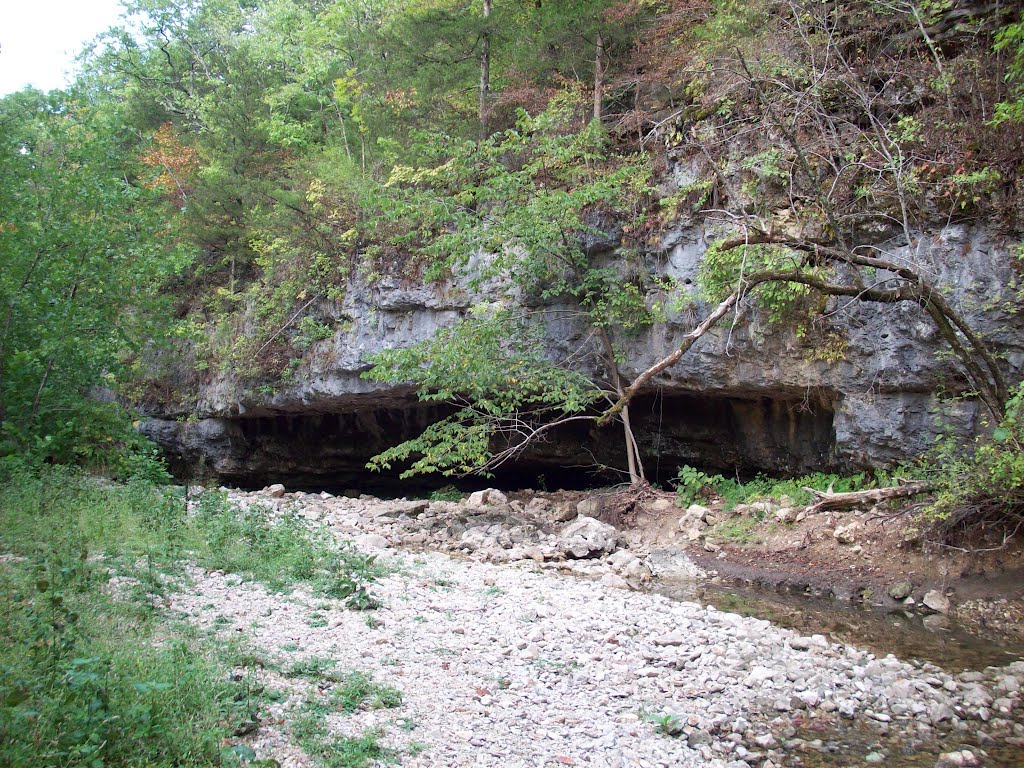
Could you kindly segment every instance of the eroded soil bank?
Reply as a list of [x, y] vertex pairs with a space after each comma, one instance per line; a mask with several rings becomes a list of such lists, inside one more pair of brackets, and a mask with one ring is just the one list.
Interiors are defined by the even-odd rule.
[[[240, 507], [300, 518], [381, 557], [392, 571], [372, 588], [382, 605], [370, 618], [303, 591], [282, 596], [223, 573], [194, 573], [194, 588], [174, 595], [171, 608], [203, 626], [250, 643], [266, 660], [265, 685], [281, 690], [269, 723], [251, 738], [257, 754], [295, 767], [312, 764], [290, 735], [297, 712], [331, 696], [340, 678], [330, 670], [357, 670], [403, 692], [402, 706], [393, 711], [366, 710], [328, 718], [332, 730], [351, 736], [376, 727], [402, 756], [402, 765], [786, 766], [895, 764], [900, 766], [1017, 765], [1024, 740], [1020, 703], [1024, 665], [1006, 644], [1003, 654], [940, 665], [886, 654], [843, 642], [839, 634], [790, 629], [737, 613], [716, 584], [730, 568], [751, 567], [780, 533], [812, 539], [803, 548], [807, 569], [831, 556], [830, 572], [851, 575], [836, 585], [877, 584], [882, 594], [894, 575], [864, 544], [837, 540], [835, 521], [768, 522], [770, 511], [756, 510], [743, 547], [732, 531], [747, 515], [677, 508], [671, 498], [653, 494], [627, 501], [610, 494], [504, 494], [484, 490], [459, 501], [394, 500], [297, 493], [275, 486], [260, 492], [230, 492]], [[928, 609], [933, 621], [951, 620], [961, 594], [957, 580], [932, 581], [929, 555], [921, 550], [898, 575], [911, 579], [909, 612], [932, 591], [953, 598], [946, 614]], [[719, 591], [698, 601], [665, 597], [652, 589], [684, 589], [711, 583]], [[862, 522], [867, 543], [875, 521], [851, 514], [849, 522]], [[852, 569], [839, 553], [861, 560]], [[308, 672], [289, 676], [280, 672], [295, 667]]]

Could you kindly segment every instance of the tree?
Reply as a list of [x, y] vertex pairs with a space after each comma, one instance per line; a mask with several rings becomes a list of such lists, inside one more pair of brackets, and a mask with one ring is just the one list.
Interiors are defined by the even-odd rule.
[[166, 324], [160, 317], [159, 285], [187, 265], [190, 252], [177, 246], [168, 223], [173, 210], [158, 204], [158, 194], [139, 183], [134, 144], [116, 112], [84, 104], [56, 92], [48, 97], [36, 91], [23, 91], [0, 100], [0, 249], [4, 253], [0, 285], [0, 455], [18, 451], [65, 461], [101, 459], [124, 434], [113, 403], [95, 399], [95, 389], [117, 390], [131, 357], [159, 338]]
[[[427, 277], [439, 278], [468, 269], [477, 284], [496, 280], [524, 302], [572, 302], [565, 311], [582, 317], [592, 330], [592, 348], [573, 351], [568, 361], [549, 360], [540, 352], [544, 313], [517, 312], [489, 307], [432, 341], [379, 356], [368, 375], [390, 382], [414, 381], [424, 400], [452, 402], [459, 410], [418, 437], [382, 454], [373, 465], [379, 468], [420, 453], [409, 473], [489, 471], [506, 462], [559, 425], [575, 421], [594, 421], [593, 404], [616, 396], [621, 389], [614, 335], [629, 333], [650, 322], [651, 313], [637, 284], [590, 256], [580, 237], [609, 238], [597, 212], [635, 212], [641, 198], [648, 193], [649, 167], [639, 158], [610, 156], [600, 125], [589, 120], [583, 99], [571, 93], [553, 101], [548, 110], [535, 118], [522, 114], [518, 127], [479, 144], [434, 136], [424, 137], [425, 163], [414, 167], [395, 167], [381, 200], [383, 221], [406, 223], [393, 242], [416, 250], [429, 261]], [[644, 474], [630, 426], [628, 407], [621, 409], [630, 478], [636, 483]], [[599, 358], [609, 374], [607, 382], [593, 381], [578, 369], [584, 359]], [[478, 267], [469, 266], [481, 252], [491, 255]]]
[[[549, 425], [504, 430], [496, 427], [495, 413], [468, 423], [504, 437], [474, 469], [491, 469], [565, 421], [589, 418], [601, 425], [624, 420], [631, 480], [640, 479], [638, 454], [628, 428], [628, 404], [652, 379], [678, 362], [710, 330], [727, 317], [738, 318], [755, 306], [778, 318], [807, 308], [809, 296], [821, 297], [833, 312], [838, 298], [847, 303], [909, 303], [921, 307], [959, 363], [967, 392], [974, 392], [996, 419], [1002, 415], [1009, 392], [996, 354], [913, 257], [919, 238], [933, 223], [975, 215], [993, 199], [992, 172], [973, 165], [966, 150], [939, 174], [926, 172], [953, 140], [964, 142], [961, 132], [973, 115], [947, 112], [959, 100], [922, 96], [919, 103], [894, 102], [890, 83], [878, 86], [863, 78], [828, 9], [814, 9], [792, 2], [772, 6], [780, 13], [774, 34], [784, 33], [796, 55], [781, 59], [772, 51], [762, 51], [736, 50], [718, 73], [724, 88], [706, 90], [713, 107], [701, 110], [687, 137], [687, 149], [703, 156], [720, 207], [704, 214], [722, 236], [705, 259], [701, 288], [713, 304], [676, 350], [628, 382], [621, 381], [614, 362], [622, 351], [607, 343], [608, 381], [594, 380], [590, 406], [609, 401], [601, 411], [554, 416]], [[571, 134], [549, 122], [550, 135], [534, 125], [516, 134], [550, 150], [536, 166], [515, 158], [535, 176], [510, 175], [451, 155], [433, 166], [393, 177], [393, 182], [413, 186], [421, 210], [431, 210], [430, 225], [415, 230], [424, 254], [437, 258], [490, 252], [490, 267], [514, 276], [528, 305], [537, 285], [550, 286], [539, 299], [571, 298], [599, 337], [610, 328], [623, 328], [622, 316], [606, 315], [609, 307], [636, 312], [648, 323], [657, 316], [645, 303], [645, 286], [630, 295], [621, 266], [609, 274], [587, 260], [582, 241], [608, 235], [614, 227], [606, 217], [596, 231], [582, 222], [604, 205], [619, 192], [601, 181], [601, 174], [624, 161], [602, 153], [567, 153], [587, 132]], [[435, 349], [425, 343], [394, 369], [397, 358], [381, 358], [373, 374], [387, 378], [397, 369], [429, 390], [440, 382], [413, 374], [419, 365], [429, 369]], [[736, 148], [736, 134], [755, 122], [767, 128], [765, 141], [740, 164], [740, 175], [726, 167], [720, 148]], [[935, 70], [934, 50], [916, 34], [885, 63], [904, 67], [911, 52], [919, 67]], [[584, 185], [557, 172], [581, 167], [596, 174]], [[917, 17], [901, 12], [886, 22], [917, 29]], [[923, 121], [930, 111], [947, 110], [927, 135]], [[500, 414], [507, 424], [521, 426], [521, 413], [513, 408]], [[933, 88], [970, 87], [938, 76]], [[435, 186], [440, 178], [454, 184], [444, 199]], [[537, 169], [557, 168], [554, 178], [539, 179]], [[642, 230], [645, 222], [639, 217], [627, 225]], [[514, 435], [515, 452], [509, 453], [507, 433]], [[448, 431], [443, 438], [450, 446], [458, 433]], [[546, 414], [552, 417], [556, 404], [546, 400]], [[898, 260], [886, 254], [894, 249], [905, 252]], [[477, 451], [485, 443], [475, 431]], [[465, 170], [455, 181], [453, 169]]]

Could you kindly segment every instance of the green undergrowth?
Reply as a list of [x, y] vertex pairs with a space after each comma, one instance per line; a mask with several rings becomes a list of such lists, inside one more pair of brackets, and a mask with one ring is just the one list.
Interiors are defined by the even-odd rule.
[[365, 768], [372, 765], [397, 764], [400, 756], [398, 751], [387, 747], [381, 743], [382, 731], [378, 729], [368, 729], [358, 736], [352, 737], [333, 735], [329, 729], [325, 712], [320, 707], [306, 706], [299, 715], [293, 727], [293, 734], [300, 747], [324, 768]]
[[189, 515], [181, 489], [158, 487], [141, 480], [122, 485], [105, 483], [59, 466], [39, 472], [13, 472], [0, 487], [4, 552], [42, 556], [54, 550], [101, 555], [107, 563], [150, 581], [155, 591], [168, 582], [159, 575], [173, 573], [183, 560], [263, 582], [272, 589], [284, 589], [302, 582], [321, 594], [341, 599], [354, 610], [378, 607], [367, 587], [387, 570], [372, 557], [360, 553], [352, 547], [335, 541], [328, 532], [308, 528], [303, 522], [286, 514], [275, 520], [267, 506], [253, 505], [243, 511], [222, 492], [206, 491], [200, 496], [196, 512]]
[[332, 691], [330, 698], [332, 705], [343, 712], [349, 713], [364, 709], [373, 709], [396, 708], [402, 704], [402, 693], [393, 687], [376, 682], [368, 673], [352, 672], [342, 678]]
[[140, 519], [129, 489], [95, 495], [80, 488], [90, 503], [99, 503], [95, 515], [74, 514], [85, 510], [83, 497], [67, 491], [77, 483], [61, 484], [62, 475], [53, 474], [54, 484], [34, 487], [23, 481], [4, 486], [0, 518], [0, 600], [5, 608], [0, 613], [0, 766], [78, 767], [99, 768], [119, 766], [228, 766], [240, 764], [235, 735], [255, 720], [255, 703], [245, 680], [226, 674], [235, 661], [235, 648], [216, 643], [186, 625], [171, 622], [154, 609], [146, 590], [115, 589], [109, 564], [93, 556], [99, 543], [126, 544], [157, 546], [157, 521]]
[[292, 734], [300, 747], [324, 768], [363, 768], [370, 765], [399, 763], [400, 751], [384, 746], [381, 742], [384, 732], [382, 728], [368, 729], [358, 736], [341, 736], [332, 733], [328, 718], [370, 709], [393, 709], [402, 705], [402, 694], [398, 689], [375, 681], [368, 673], [353, 671], [343, 673], [333, 671], [335, 662], [331, 659], [313, 657], [293, 664], [284, 674], [289, 677], [304, 677], [316, 683], [318, 692], [306, 700], [292, 726]]
[[888, 471], [860, 472], [850, 475], [842, 475], [819, 472], [791, 479], [775, 478], [760, 473], [749, 481], [741, 481], [718, 474], [710, 474], [685, 464], [677, 473], [677, 492], [681, 505], [720, 500], [726, 510], [738, 505], [763, 500], [781, 501], [786, 498], [791, 505], [806, 505], [812, 503], [814, 497], [804, 488], [811, 488], [822, 491], [830, 489], [835, 492], [856, 491], [895, 484], [895, 477], [908, 478], [914, 476], [914, 472], [904, 468]]
[[117, 766], [232, 766], [251, 759], [251, 750], [238, 739], [258, 727], [255, 697], [245, 675], [228, 675], [228, 670], [243, 665], [235, 649], [171, 620], [158, 608], [162, 594], [177, 587], [184, 561], [229, 571], [281, 588], [301, 582], [321, 592], [361, 604], [371, 599], [365, 589], [382, 570], [374, 561], [291, 520], [273, 521], [266, 509], [238, 510], [220, 493], [205, 493], [195, 514], [188, 514], [182, 492], [140, 481], [124, 484], [106, 483], [59, 466], [36, 471], [10, 471], [0, 481], [0, 679], [0, 768], [20, 766], [103, 768]]

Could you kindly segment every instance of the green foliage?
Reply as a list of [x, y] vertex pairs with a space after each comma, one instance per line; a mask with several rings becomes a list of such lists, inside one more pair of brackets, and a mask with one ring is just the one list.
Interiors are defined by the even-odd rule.
[[432, 491], [429, 497], [430, 501], [435, 501], [458, 502], [462, 501], [464, 497], [463, 493], [453, 486], [445, 486], [445, 487]]
[[366, 587], [385, 571], [376, 562], [375, 556], [367, 556], [349, 547], [336, 544], [328, 532], [311, 530], [296, 518], [287, 515], [275, 521], [266, 507], [254, 504], [243, 510], [230, 503], [226, 495], [217, 491], [206, 491], [200, 498], [198, 510], [189, 520], [197, 546], [194, 555], [202, 564], [262, 581], [272, 588], [284, 588], [296, 582], [309, 582], [322, 594], [344, 599], [349, 607], [362, 610], [378, 607], [379, 603], [369, 595]]
[[379, 454], [367, 465], [372, 469], [388, 469], [395, 463], [417, 457], [401, 476], [438, 472], [447, 475], [463, 474], [484, 469], [493, 455], [493, 443], [511, 423], [538, 424], [550, 418], [583, 413], [599, 396], [592, 383], [583, 375], [544, 357], [543, 329], [527, 317], [496, 307], [480, 307], [473, 315], [454, 326], [438, 332], [434, 338], [404, 349], [386, 351], [372, 358], [374, 365], [365, 376], [392, 383], [411, 382], [417, 386], [420, 400], [462, 403], [455, 413], [428, 427], [421, 435]]
[[398, 708], [402, 703], [402, 693], [395, 688], [375, 682], [369, 674], [354, 671], [341, 679], [330, 692], [330, 704], [343, 713], [351, 713], [363, 709]]
[[1012, 121], [1017, 122], [1024, 122], [1024, 21], [1004, 26], [996, 36], [995, 50], [1006, 54], [1010, 59], [1010, 64], [1007, 69], [1006, 79], [1010, 86], [1013, 98], [996, 105], [996, 122]]
[[398, 763], [398, 755], [396, 751], [383, 746], [380, 742], [381, 732], [373, 729], [365, 731], [360, 737], [340, 737], [332, 736], [326, 723], [326, 714], [320, 706], [307, 704], [298, 716], [292, 730], [299, 746], [325, 768], [367, 768], [373, 765]]
[[701, 499], [701, 494], [707, 486], [717, 482], [724, 481], [724, 477], [720, 475], [711, 476], [704, 472], [688, 465], [683, 465], [678, 471], [676, 480], [677, 484], [677, 494], [682, 505], [689, 506]]
[[[0, 547], [6, 558], [0, 564], [0, 594], [5, 606], [0, 623], [0, 764], [15, 766], [106, 768], [143, 765], [158, 767], [236, 765], [238, 757], [229, 747], [234, 731], [254, 718], [254, 703], [243, 684], [229, 681], [227, 659], [212, 643], [183, 626], [174, 626], [174, 639], [168, 639], [168, 627], [158, 619], [145, 593], [153, 583], [133, 593], [109, 581], [120, 554], [133, 558], [146, 550], [164, 554], [180, 537], [176, 532], [183, 522], [144, 484], [106, 488], [65, 470], [55, 469], [40, 477], [20, 471], [6, 478], [0, 492]], [[91, 556], [103, 546], [112, 556], [103, 560]]]
[[167, 300], [160, 288], [189, 264], [191, 253], [175, 241], [173, 218], [154, 192], [132, 182], [138, 168], [130, 148], [131, 130], [114, 105], [98, 106], [28, 90], [0, 99], [0, 250], [4, 257], [0, 275], [0, 457], [17, 451], [35, 458], [105, 467], [122, 460], [132, 449], [128, 416], [108, 398], [96, 398], [97, 390], [115, 390], [129, 377], [131, 360], [156, 347], [168, 331]]
[[753, 517], [736, 517], [718, 522], [710, 529], [717, 537], [741, 546], [757, 541], [758, 537], [756, 530], [761, 522], [759, 518]]
[[[736, 290], [742, 277], [768, 271], [799, 271], [811, 275], [821, 275], [821, 269], [807, 266], [803, 257], [799, 254], [781, 247], [761, 245], [754, 245], [723, 250], [721, 241], [710, 246], [701, 264], [698, 279], [703, 293], [708, 300], [718, 302]], [[811, 288], [801, 283], [785, 282], [769, 282], [759, 286], [755, 295], [755, 302], [766, 311], [769, 322], [776, 323], [786, 318], [792, 318], [795, 311], [804, 306], [812, 292]]]
[[[644, 158], [615, 156], [608, 152], [607, 138], [598, 122], [581, 123], [581, 101], [569, 92], [553, 100], [548, 109], [534, 118], [522, 112], [517, 127], [479, 143], [460, 141], [451, 136], [421, 134], [415, 148], [420, 160], [416, 165], [397, 165], [377, 200], [383, 224], [398, 228], [392, 244], [415, 250], [427, 260], [426, 278], [440, 279], [473, 263], [472, 275], [478, 282], [506, 274], [527, 293], [545, 298], [567, 295], [580, 299], [596, 318], [602, 314], [593, 299], [607, 297], [606, 272], [590, 273], [582, 238], [607, 238], [610, 233], [594, 223], [600, 214], [631, 214], [634, 227], [642, 223], [641, 204], [649, 193], [650, 168]], [[479, 264], [481, 254], [489, 254], [485, 264]]]
[[1002, 523], [1011, 529], [1024, 519], [1024, 386], [1018, 385], [1012, 392], [1003, 417], [988, 434], [981, 436], [968, 446], [954, 438], [943, 440], [936, 445], [931, 461], [938, 489], [934, 503], [928, 508], [928, 518], [945, 531], [974, 527], [989, 522]]
[[889, 485], [894, 476], [906, 476], [913, 474], [905, 470], [887, 471], [878, 469], [872, 474], [861, 472], [846, 476], [819, 472], [791, 479], [774, 478], [761, 474], [748, 481], [744, 482], [718, 474], [712, 475], [685, 464], [677, 473], [677, 493], [683, 506], [716, 497], [721, 499], [725, 508], [729, 509], [738, 504], [764, 500], [779, 500], [786, 496], [793, 505], [807, 505], [813, 501], [811, 494], [804, 489], [808, 487], [823, 491], [831, 488], [835, 493], [861, 490]]

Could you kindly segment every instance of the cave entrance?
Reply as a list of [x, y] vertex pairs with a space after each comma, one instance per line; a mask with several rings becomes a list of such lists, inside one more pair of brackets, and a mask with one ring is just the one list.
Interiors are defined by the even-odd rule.
[[[486, 485], [507, 489], [583, 489], [626, 481], [622, 431], [615, 425], [600, 429], [581, 422], [551, 433], [548, 440], [532, 447], [518, 461], [500, 468], [492, 479], [429, 477], [400, 480], [400, 468], [378, 474], [364, 469], [369, 458], [397, 442], [412, 437], [448, 412], [443, 406], [412, 404], [340, 413], [289, 413], [217, 420], [220, 437], [215, 450], [198, 441], [177, 436], [173, 466], [180, 476], [212, 475], [222, 482], [253, 488], [279, 482], [292, 489], [327, 490], [337, 494], [351, 489], [379, 495], [421, 494], [449, 485], [468, 491]], [[669, 488], [682, 465], [744, 479], [761, 472], [781, 477], [836, 469], [832, 400], [783, 394], [665, 391], [636, 397], [630, 409], [648, 480]]]

